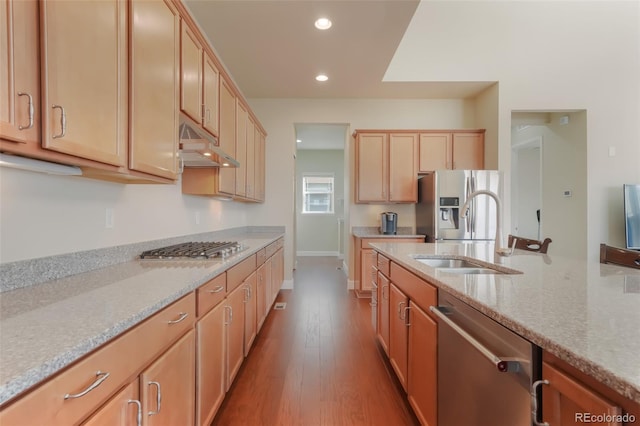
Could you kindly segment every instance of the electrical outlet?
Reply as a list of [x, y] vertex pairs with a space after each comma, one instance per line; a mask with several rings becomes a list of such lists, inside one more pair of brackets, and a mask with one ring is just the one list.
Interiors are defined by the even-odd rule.
[[112, 208], [106, 208], [105, 213], [105, 228], [108, 229], [113, 229], [115, 226], [115, 218], [114, 209]]
[[195, 220], [195, 224], [198, 225], [200, 224], [200, 213], [199, 211], [195, 211], [194, 220]]

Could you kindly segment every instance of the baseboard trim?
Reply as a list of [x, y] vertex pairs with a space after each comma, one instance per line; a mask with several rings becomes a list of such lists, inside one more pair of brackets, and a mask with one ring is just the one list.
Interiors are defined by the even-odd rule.
[[297, 251], [296, 255], [301, 257], [322, 256], [339, 256], [339, 252], [335, 251]]

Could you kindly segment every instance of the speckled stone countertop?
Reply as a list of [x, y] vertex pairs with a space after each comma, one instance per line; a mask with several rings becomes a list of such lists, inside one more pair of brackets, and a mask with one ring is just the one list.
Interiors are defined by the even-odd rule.
[[473, 258], [490, 263], [494, 262], [493, 243], [448, 243], [420, 244], [410, 243], [394, 244], [390, 242], [371, 244], [378, 250], [397, 263], [445, 291], [455, 296], [512, 330], [632, 400], [640, 403], [640, 270], [518, 250], [512, 256], [501, 258], [501, 266], [522, 272], [522, 274], [455, 274], [432, 268], [414, 259], [413, 255], [450, 255]]
[[426, 235], [421, 235], [415, 234], [413, 228], [409, 227], [397, 227], [397, 234], [382, 234], [380, 231], [380, 227], [352, 227], [352, 233], [355, 237], [360, 238], [424, 238]]
[[0, 293], [0, 404], [50, 376], [79, 358], [195, 289], [212, 278], [284, 235], [282, 232], [251, 233], [235, 235], [237, 241], [245, 245], [245, 250], [222, 260], [134, 260], [11, 291]]

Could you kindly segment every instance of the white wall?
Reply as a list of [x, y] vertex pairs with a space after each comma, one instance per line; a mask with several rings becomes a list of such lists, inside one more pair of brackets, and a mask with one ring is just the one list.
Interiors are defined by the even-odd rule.
[[[475, 128], [475, 101], [453, 100], [374, 100], [338, 99], [334, 100], [316, 99], [249, 99], [252, 110], [256, 113], [268, 134], [267, 141], [267, 164], [266, 201], [263, 205], [249, 206], [249, 222], [260, 221], [267, 225], [276, 224], [285, 225], [287, 234], [291, 235], [294, 222], [294, 205], [293, 188], [295, 141], [294, 123], [345, 123], [349, 125], [351, 134], [355, 129], [405, 129], [428, 128]], [[348, 212], [344, 224], [348, 234], [352, 226], [378, 226], [380, 212], [391, 210], [399, 213], [399, 226], [415, 226], [414, 206], [410, 204], [376, 205], [353, 204], [353, 178], [354, 145], [351, 137], [349, 144], [345, 149], [345, 164], [349, 165], [349, 193], [344, 193]], [[285, 241], [285, 271], [290, 279], [293, 266], [293, 241]], [[345, 256], [348, 261], [350, 278], [353, 278], [353, 267], [352, 250], [347, 245]]]
[[[309, 255], [317, 254], [332, 255], [339, 255], [339, 228], [338, 218], [344, 218], [344, 150], [298, 150], [296, 159], [297, 165], [297, 199], [296, 213], [297, 221], [296, 248], [297, 252]], [[308, 173], [330, 174], [334, 176], [334, 214], [303, 214], [302, 177]]]
[[[0, 168], [0, 262], [7, 262], [171, 237], [182, 235], [212, 231], [247, 225], [246, 211], [243, 204], [182, 195], [180, 183], [173, 185], [126, 185], [81, 178], [56, 176], [12, 169]], [[105, 229], [105, 211], [108, 207], [114, 209], [114, 229]], [[196, 211], [200, 216], [200, 225], [195, 224]]]
[[[510, 172], [510, 117], [513, 110], [545, 111], [556, 110], [587, 110], [587, 208], [588, 232], [587, 245], [589, 257], [596, 260], [600, 242], [622, 246], [625, 242], [617, 206], [621, 201], [621, 184], [640, 182], [640, 14], [640, 1], [508, 2], [494, 1], [454, 2], [422, 1], [384, 78], [390, 81], [499, 81], [499, 169]], [[617, 149], [614, 158], [608, 155], [610, 145]]]

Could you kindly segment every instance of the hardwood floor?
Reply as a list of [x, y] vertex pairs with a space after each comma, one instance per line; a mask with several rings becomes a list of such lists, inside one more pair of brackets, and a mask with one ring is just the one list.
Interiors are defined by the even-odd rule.
[[286, 310], [272, 310], [212, 425], [298, 425], [303, 426], [374, 425], [419, 425], [376, 343], [371, 320], [370, 299], [358, 299], [347, 289], [344, 272], [336, 268], [342, 263], [334, 257], [300, 257], [294, 274], [295, 290], [281, 290], [277, 302], [287, 302]]

